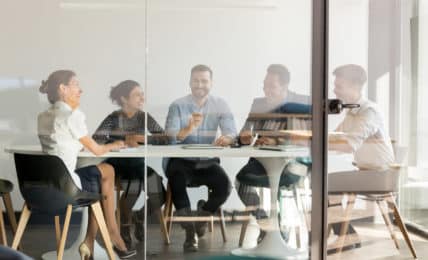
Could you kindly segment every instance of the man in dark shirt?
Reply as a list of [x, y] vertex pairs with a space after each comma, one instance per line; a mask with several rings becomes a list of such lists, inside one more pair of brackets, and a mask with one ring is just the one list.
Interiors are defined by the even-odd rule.
[[[287, 118], [282, 115], [284, 113], [302, 113], [306, 114], [310, 113], [310, 97], [305, 95], [298, 94], [289, 90], [290, 74], [287, 68], [280, 64], [272, 64], [267, 68], [267, 73], [264, 80], [263, 89], [265, 97], [255, 98], [251, 107], [249, 116], [246, 120], [242, 129], [239, 135], [239, 142], [243, 145], [248, 145], [254, 143], [257, 145], [274, 145], [281, 144], [281, 139], [278, 135], [278, 130], [287, 129], [290, 127], [290, 121], [287, 122]], [[241, 200], [250, 212], [257, 218], [262, 218], [266, 217], [265, 211], [260, 208], [260, 199], [255, 186], [261, 187], [268, 186], [265, 182], [267, 181], [266, 171], [260, 162], [254, 158], [250, 158], [248, 162], [237, 174], [235, 184], [239, 196]], [[284, 172], [279, 183], [286, 186], [294, 183], [299, 180], [299, 176]], [[303, 122], [309, 130], [310, 127], [310, 119]], [[260, 183], [254, 183], [260, 181]]]

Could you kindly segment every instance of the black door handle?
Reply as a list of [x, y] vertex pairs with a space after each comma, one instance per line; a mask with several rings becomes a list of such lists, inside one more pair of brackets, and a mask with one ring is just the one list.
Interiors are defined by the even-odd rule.
[[341, 113], [343, 109], [347, 108], [351, 109], [360, 107], [360, 105], [358, 104], [344, 104], [342, 100], [338, 99], [328, 99], [328, 113], [331, 114], [337, 114]]

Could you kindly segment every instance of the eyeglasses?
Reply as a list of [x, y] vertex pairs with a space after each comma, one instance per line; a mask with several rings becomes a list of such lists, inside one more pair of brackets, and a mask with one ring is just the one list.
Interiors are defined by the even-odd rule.
[[66, 85], [71, 86], [78, 86], [76, 87], [80, 86], [79, 81], [77, 80], [72, 80]]

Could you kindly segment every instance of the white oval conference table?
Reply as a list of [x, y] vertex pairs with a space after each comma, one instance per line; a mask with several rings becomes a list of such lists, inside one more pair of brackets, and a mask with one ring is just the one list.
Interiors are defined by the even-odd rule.
[[[266, 170], [270, 179], [271, 190], [271, 212], [265, 237], [255, 248], [247, 249], [239, 248], [231, 251], [233, 255], [242, 255], [256, 257], [268, 257], [282, 259], [308, 259], [308, 254], [307, 250], [297, 250], [288, 246], [284, 241], [280, 233], [278, 219], [277, 201], [276, 201], [280, 177], [283, 169], [288, 161], [294, 158], [307, 156], [311, 155], [307, 147], [290, 145], [280, 146], [281, 150], [262, 150], [256, 147], [246, 146], [239, 148], [228, 148], [206, 147], [175, 145], [157, 146], [151, 145], [134, 148], [128, 148], [113, 152], [106, 153], [98, 158], [125, 157], [179, 157], [181, 158], [188, 157], [255, 157], [260, 161]], [[65, 250], [64, 259], [80, 259], [78, 248], [83, 240], [86, 232], [87, 223], [88, 219], [87, 210], [83, 210], [82, 221], [78, 238], [73, 243], [71, 247]], [[21, 145], [7, 148], [4, 150], [9, 153], [39, 154], [43, 154], [39, 145], [25, 146]], [[95, 259], [107, 259], [106, 251], [96, 244], [94, 251], [94, 255]], [[83, 151], [79, 153], [79, 158], [91, 158], [98, 157], [87, 151]], [[56, 251], [43, 254], [42, 259], [56, 259]]]

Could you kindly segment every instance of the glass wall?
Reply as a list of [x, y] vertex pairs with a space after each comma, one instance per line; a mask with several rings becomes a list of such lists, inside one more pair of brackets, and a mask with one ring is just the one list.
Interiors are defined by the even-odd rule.
[[[425, 59], [423, 43], [423, 4], [418, 1], [350, 1], [330, 1], [329, 28], [329, 97], [341, 99], [343, 103], [351, 105], [339, 114], [329, 116], [329, 161], [328, 188], [329, 192], [328, 223], [328, 258], [365, 259], [416, 257], [419, 240], [415, 236], [406, 237], [408, 234], [405, 223], [412, 222], [424, 226], [424, 198], [420, 195], [423, 190], [424, 141], [426, 137], [424, 130], [422, 112], [424, 90], [420, 67]], [[423, 255], [419, 247], [418, 255]]]
[[[163, 257], [178, 259], [185, 257], [202, 259], [209, 256], [246, 255], [260, 257], [285, 257], [289, 254], [308, 258], [308, 235], [310, 196], [310, 157], [304, 156], [297, 161], [299, 152], [287, 150], [292, 141], [290, 134], [279, 130], [311, 130], [310, 103], [311, 97], [311, 1], [196, 1], [188, 0], [175, 3], [163, 1], [147, 1], [147, 74], [145, 90], [145, 109], [163, 126], [172, 141], [170, 151], [189, 144], [210, 144], [225, 137], [238, 136], [232, 143], [239, 148], [207, 149], [178, 151], [167, 159], [150, 157], [146, 163], [163, 176], [165, 186], [172, 195], [172, 210], [164, 212], [171, 243], [166, 247], [156, 216], [148, 218], [146, 251], [148, 258]], [[274, 149], [282, 147], [286, 151], [270, 155], [278, 158], [254, 158], [265, 155], [250, 146], [252, 142], [256, 148], [264, 144]], [[214, 215], [214, 229], [201, 236], [203, 223], [195, 221]], [[219, 158], [220, 164], [204, 163], [193, 157], [207, 157], [211, 154]], [[222, 235], [221, 220], [216, 209], [219, 204], [224, 215], [226, 242]], [[270, 185], [278, 185], [278, 180], [282, 189], [278, 194], [270, 189]], [[309, 147], [310, 143], [304, 139], [295, 148]], [[278, 169], [286, 173], [281, 179], [271, 179], [279, 175]], [[299, 103], [292, 107], [280, 107], [289, 103]], [[266, 182], [266, 170], [271, 182]], [[279, 210], [279, 224], [275, 219]], [[174, 222], [168, 224], [172, 214]]]
[[426, 148], [427, 129], [423, 122], [426, 118], [425, 114], [426, 104], [425, 99], [427, 95], [426, 90], [427, 80], [423, 71], [426, 71], [428, 56], [426, 52], [426, 48], [427, 36], [426, 29], [428, 25], [427, 17], [428, 7], [424, 1], [409, 1], [402, 10], [403, 49], [403, 73], [400, 103], [401, 110], [400, 119], [406, 127], [400, 128], [400, 137], [408, 147], [408, 158], [406, 172], [402, 179], [399, 202], [404, 215], [406, 219], [412, 227], [418, 229], [420, 233], [426, 234], [428, 228], [428, 224], [426, 214], [427, 208], [426, 201], [421, 194], [424, 193], [427, 186], [427, 180], [425, 176], [427, 171]]
[[[33, 145], [40, 150], [37, 128], [37, 115], [51, 106], [46, 97], [39, 92], [39, 85], [54, 71], [67, 68], [74, 71], [82, 91], [79, 108], [84, 112], [89, 136], [102, 133], [110, 123], [118, 125], [122, 137], [129, 148], [96, 158], [92, 156], [80, 158], [77, 167], [96, 164], [106, 159], [115, 168], [119, 192], [117, 220], [121, 223], [120, 232], [128, 248], [137, 248], [137, 259], [166, 258], [170, 259], [203, 258], [210, 256], [240, 255], [260, 257], [292, 257], [305, 259], [309, 257], [311, 182], [310, 132], [311, 128], [311, 77], [312, 1], [244, 0], [225, 1], [221, 0], [205, 1], [129, 0], [125, 1], [48, 0], [44, 1], [5, 1], [0, 11], [0, 26], [3, 35], [7, 35], [2, 41], [0, 68], [0, 156], [1, 178], [11, 179], [18, 188], [12, 155], [2, 151], [8, 146]], [[77, 219], [64, 258], [78, 259], [78, 247], [86, 230]], [[29, 246], [32, 242], [24, 237], [23, 247], [33, 258], [55, 249], [55, 242], [43, 246]], [[17, 187], [12, 194], [15, 210], [19, 211], [24, 203]], [[102, 248], [96, 245], [95, 258], [105, 256]], [[181, 147], [190, 144], [210, 145], [201, 147]], [[118, 91], [126, 85], [131, 92]], [[102, 144], [106, 141], [102, 138], [94, 138]], [[108, 138], [118, 133], [108, 132]]]

